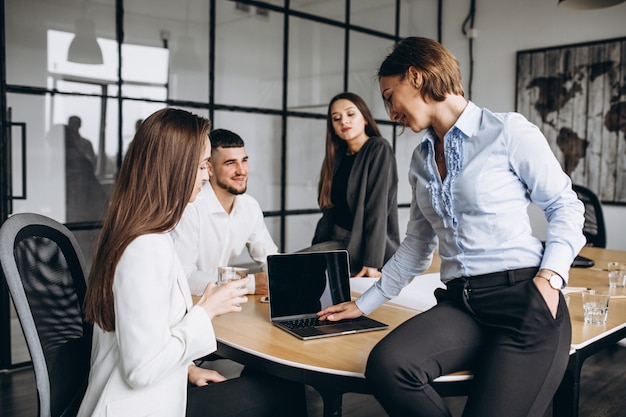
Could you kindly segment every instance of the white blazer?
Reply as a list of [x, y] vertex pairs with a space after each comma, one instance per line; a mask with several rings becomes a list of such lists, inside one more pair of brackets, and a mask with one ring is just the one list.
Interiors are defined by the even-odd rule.
[[142, 235], [131, 242], [123, 254], [116, 269], [113, 286], [115, 309], [115, 332], [105, 332], [95, 324], [94, 329], [89, 382], [78, 416], [113, 416], [118, 417], [161, 416], [166, 417], [185, 416], [187, 396], [187, 370], [192, 361], [216, 350], [215, 334], [209, 317], [203, 309], [193, 305], [186, 277], [169, 233]]

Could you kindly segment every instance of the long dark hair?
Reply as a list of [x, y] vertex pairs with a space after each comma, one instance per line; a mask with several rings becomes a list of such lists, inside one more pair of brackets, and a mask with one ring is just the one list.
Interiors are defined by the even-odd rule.
[[361, 113], [366, 121], [365, 132], [368, 137], [380, 137], [382, 136], [372, 115], [365, 101], [359, 96], [350, 92], [343, 92], [333, 97], [328, 105], [327, 116], [326, 145], [326, 150], [320, 173], [320, 178], [318, 186], [318, 202], [321, 209], [333, 207], [331, 200], [331, 193], [332, 183], [335, 166], [335, 157], [339, 149], [347, 147], [344, 141], [336, 135], [332, 122], [331, 108], [334, 103], [341, 99], [345, 99], [353, 103]]
[[99, 238], [89, 279], [84, 303], [86, 320], [93, 322], [106, 331], [115, 331], [115, 318], [113, 294], [113, 282], [116, 267], [125, 249], [136, 238], [144, 234], [165, 232], [173, 229], [180, 219], [192, 193], [200, 158], [206, 148], [210, 121], [183, 110], [167, 108], [155, 112], [142, 123], [128, 149], [119, 173]]

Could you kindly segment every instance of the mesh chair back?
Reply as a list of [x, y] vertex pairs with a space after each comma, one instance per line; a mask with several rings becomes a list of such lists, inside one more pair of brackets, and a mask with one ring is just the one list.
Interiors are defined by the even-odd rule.
[[574, 184], [573, 189], [577, 194], [579, 199], [582, 201], [585, 207], [585, 220], [583, 228], [583, 232], [587, 240], [587, 246], [606, 248], [606, 233], [602, 207], [600, 202], [596, 194], [586, 187]]
[[84, 321], [82, 308], [85, 292], [85, 261], [75, 238], [66, 227], [47, 217], [35, 214], [16, 214], [5, 221], [0, 230], [0, 262], [31, 356], [36, 380], [39, 403], [39, 416], [64, 417], [75, 416], [85, 391], [89, 369], [92, 327]]

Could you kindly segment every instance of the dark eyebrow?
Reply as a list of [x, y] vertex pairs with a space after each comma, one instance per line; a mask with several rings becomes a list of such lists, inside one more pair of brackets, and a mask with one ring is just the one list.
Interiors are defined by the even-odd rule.
[[[236, 162], [239, 160], [236, 158], [232, 158], [224, 161], [224, 164], [233, 163], [231, 162]], [[249, 158], [249, 156], [247, 155], [242, 158], [241, 157], [241, 161], [247, 161]]]

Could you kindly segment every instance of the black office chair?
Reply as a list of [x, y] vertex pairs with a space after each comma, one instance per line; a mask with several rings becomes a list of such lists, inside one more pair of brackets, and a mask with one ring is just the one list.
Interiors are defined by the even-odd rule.
[[35, 214], [15, 214], [4, 222], [0, 230], [0, 263], [32, 360], [37, 388], [40, 417], [74, 417], [82, 400], [87, 384], [91, 346], [92, 326], [83, 320], [83, 302], [86, 288], [85, 279], [86, 272], [85, 261], [75, 238], [65, 226], [44, 216]]
[[589, 189], [580, 185], [573, 184], [572, 188], [577, 194], [579, 199], [584, 203], [585, 209], [585, 220], [583, 228], [583, 232], [587, 240], [587, 246], [606, 248], [606, 234], [604, 218], [601, 204], [595, 193]]

